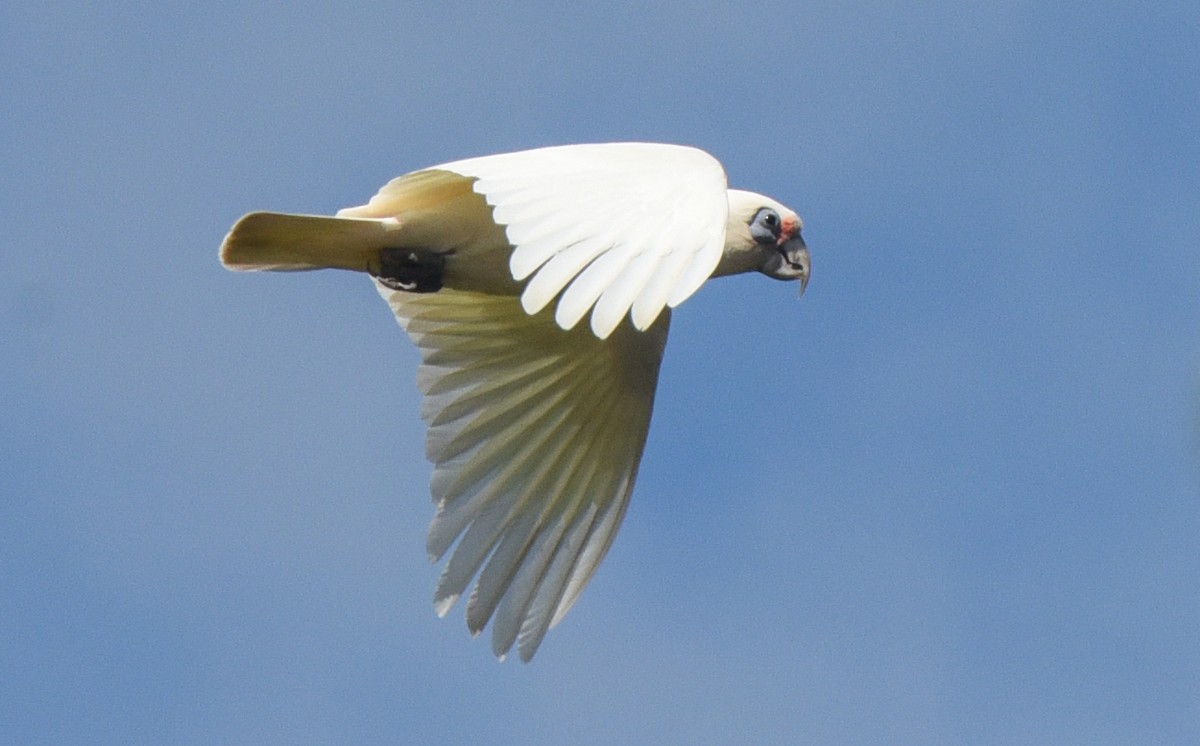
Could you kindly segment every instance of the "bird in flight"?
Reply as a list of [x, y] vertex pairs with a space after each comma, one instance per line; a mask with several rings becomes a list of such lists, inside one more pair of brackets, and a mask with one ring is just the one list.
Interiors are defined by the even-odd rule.
[[692, 147], [645, 143], [606, 143], [558, 146], [461, 160], [401, 175], [384, 186], [367, 204], [326, 216], [255, 212], [238, 219], [220, 248], [221, 262], [232, 270], [305, 270], [333, 268], [366, 272], [422, 354], [418, 374], [435, 512], [426, 543], [433, 562], [449, 554], [435, 591], [435, 610], [443, 616], [475, 580], [466, 605], [467, 627], [475, 636], [491, 621], [493, 650], [502, 660], [516, 643], [522, 661], [532, 659], [547, 631], [569, 611], [608, 550], [628, 504], [644, 445], [672, 309], [712, 277], [755, 271], [778, 280], [799, 280], [802, 294], [809, 278], [810, 260], [798, 214], [767, 196], [727, 188], [724, 169], [711, 155]]

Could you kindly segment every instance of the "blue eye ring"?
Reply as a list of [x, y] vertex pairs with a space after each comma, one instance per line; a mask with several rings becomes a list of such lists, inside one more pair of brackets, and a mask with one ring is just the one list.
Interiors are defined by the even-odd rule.
[[780, 236], [782, 228], [782, 220], [778, 213], [772, 208], [762, 208], [755, 215], [750, 225], [750, 232], [755, 241], [762, 244], [773, 244], [777, 242]]

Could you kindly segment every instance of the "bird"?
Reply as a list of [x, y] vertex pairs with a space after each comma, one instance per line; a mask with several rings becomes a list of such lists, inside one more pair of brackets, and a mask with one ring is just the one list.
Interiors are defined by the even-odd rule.
[[435, 510], [426, 541], [431, 562], [446, 558], [434, 594], [435, 612], [443, 617], [470, 587], [465, 616], [472, 637], [492, 625], [492, 652], [503, 661], [515, 645], [522, 661], [531, 660], [548, 632], [571, 608], [605, 556], [626, 512], [646, 440], [672, 310], [711, 278], [753, 272], [808, 287], [810, 259], [798, 213], [763, 195], [730, 188], [719, 160], [696, 147], [658, 143], [618, 142], [562, 145], [463, 159], [411, 172], [387, 182], [365, 205], [343, 209], [331, 216], [252, 212], [238, 219], [220, 246], [220, 260], [228, 269], [288, 271], [333, 268], [367, 273], [420, 354], [417, 377]]

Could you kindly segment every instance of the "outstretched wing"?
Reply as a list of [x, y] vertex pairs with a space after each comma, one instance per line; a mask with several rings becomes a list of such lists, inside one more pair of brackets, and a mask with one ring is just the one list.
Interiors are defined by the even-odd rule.
[[503, 658], [515, 642], [523, 660], [531, 659], [548, 628], [562, 618], [590, 578], [606, 552], [625, 512], [648, 430], [658, 372], [669, 323], [669, 312], [643, 332], [621, 323], [604, 342], [582, 327], [563, 331], [548, 310], [527, 314], [517, 298], [449, 290], [423, 296], [377, 286], [422, 354], [417, 384], [423, 394], [422, 417], [428, 422], [427, 455], [435, 466], [430, 490], [438, 508], [427, 538], [430, 555], [436, 561], [453, 548], [434, 595], [437, 612], [443, 616], [478, 574], [467, 604], [467, 627], [476, 635], [492, 619], [494, 652]]
[[571, 330], [590, 309], [592, 330], [599, 339], [608, 337], [628, 313], [637, 329], [648, 329], [666, 306], [675, 307], [699, 288], [717, 266], [723, 249], [728, 207], [725, 173], [713, 156], [691, 147], [647, 143], [612, 143], [552, 147], [458, 161], [435, 167], [477, 179], [472, 187], [492, 205], [494, 221], [504, 226], [513, 249], [509, 263], [514, 280], [527, 282], [520, 299], [527, 313], [537, 313], [560, 295], [554, 317], [560, 327]]

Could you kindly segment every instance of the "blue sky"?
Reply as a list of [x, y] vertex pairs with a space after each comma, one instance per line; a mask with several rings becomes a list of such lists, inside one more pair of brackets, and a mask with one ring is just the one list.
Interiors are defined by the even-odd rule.
[[[219, 3], [175, 10], [161, 4], [16, 3], [0, 8], [0, 226], [0, 386], [6, 394], [0, 425], [0, 740], [16, 743], [675, 743], [1110, 744], [1194, 742], [1200, 723], [1200, 11], [1194, 3], [820, 3], [502, 6], [490, 3], [320, 5]], [[697, 144], [723, 160], [733, 185], [772, 195], [802, 213], [815, 268], [807, 295], [757, 276], [713, 282], [676, 313], [641, 478], [622, 531], [593, 583], [529, 666], [494, 662], [487, 641], [469, 639], [459, 610], [439, 621], [430, 604], [438, 569], [423, 554], [431, 511], [414, 379], [416, 355], [365, 278], [344, 273], [238, 276], [220, 268], [215, 251], [232, 221], [253, 208], [319, 213], [362, 202], [392, 175], [456, 158], [550, 144], [631, 139]]]

